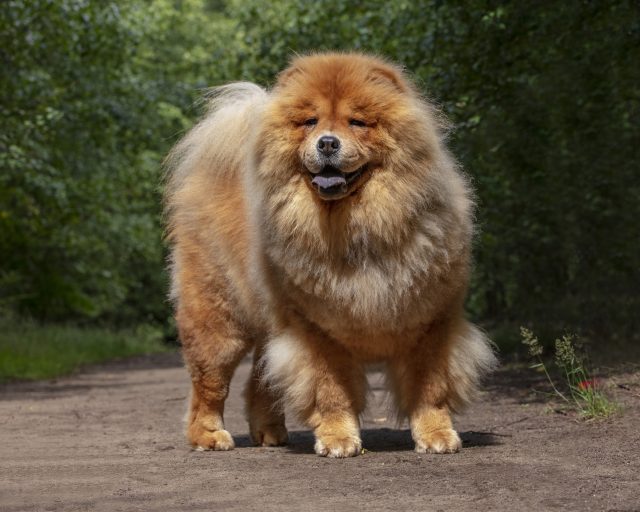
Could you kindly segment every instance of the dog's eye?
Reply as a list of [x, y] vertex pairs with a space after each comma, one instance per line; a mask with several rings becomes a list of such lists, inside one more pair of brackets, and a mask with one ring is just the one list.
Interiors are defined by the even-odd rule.
[[318, 120], [317, 118], [313, 117], [314, 118], [309, 118], [304, 121], [303, 124], [303, 125], [308, 126], [314, 126], [317, 124]]
[[352, 126], [362, 127], [366, 127], [367, 126], [365, 121], [358, 119], [353, 118], [349, 120], [349, 124]]

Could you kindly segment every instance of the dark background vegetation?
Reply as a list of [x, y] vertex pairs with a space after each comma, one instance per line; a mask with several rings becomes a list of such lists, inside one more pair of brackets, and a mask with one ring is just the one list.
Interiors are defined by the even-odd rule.
[[544, 332], [575, 331], [603, 340], [637, 340], [639, 306], [640, 122], [640, 8], [637, 1], [412, 1], [170, 0], [91, 1], [87, 0], [11, 0], [0, 4], [0, 106], [3, 123], [0, 133], [0, 318], [30, 318], [50, 326], [57, 323], [123, 328], [151, 324], [171, 333], [161, 220], [161, 162], [168, 149], [202, 112], [197, 103], [203, 88], [235, 80], [251, 80], [268, 87], [293, 54], [316, 49], [353, 49], [377, 53], [405, 65], [427, 96], [438, 102], [453, 122], [450, 144], [474, 181], [479, 203], [474, 277], [468, 303], [469, 313], [506, 345], [515, 327], [528, 324]]

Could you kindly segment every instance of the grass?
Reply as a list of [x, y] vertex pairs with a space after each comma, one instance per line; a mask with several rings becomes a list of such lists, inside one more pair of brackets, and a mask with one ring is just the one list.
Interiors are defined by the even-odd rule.
[[543, 348], [538, 339], [531, 330], [521, 327], [522, 342], [529, 348], [529, 355], [538, 361], [531, 367], [543, 371], [553, 391], [551, 394], [564, 402], [565, 406], [578, 412], [579, 416], [584, 419], [604, 419], [619, 411], [620, 407], [617, 403], [608, 398], [604, 392], [601, 381], [592, 377], [592, 373], [588, 368], [584, 348], [574, 335], [566, 335], [555, 340], [555, 356], [554, 360], [555, 372], [561, 374], [561, 384], [552, 378], [550, 372], [542, 358]]
[[111, 330], [100, 328], [83, 328], [75, 326], [41, 325], [33, 321], [0, 321], [0, 381], [5, 381], [21, 379], [30, 380], [50, 378], [71, 373], [82, 365], [143, 354], [165, 351], [169, 349], [163, 342], [160, 330], [147, 326], [126, 330]]

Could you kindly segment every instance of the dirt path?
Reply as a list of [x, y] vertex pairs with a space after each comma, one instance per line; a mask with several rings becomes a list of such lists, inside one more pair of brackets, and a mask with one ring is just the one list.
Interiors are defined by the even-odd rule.
[[[71, 378], [28, 384], [15, 384], [0, 386], [0, 511], [68, 511], [173, 510], [250, 511], [365, 510], [369, 511], [432, 510], [580, 510], [639, 511], [640, 505], [640, 383], [637, 374], [620, 374], [618, 398], [626, 405], [625, 415], [604, 423], [581, 424], [569, 417], [545, 412], [545, 404], [534, 401], [521, 376], [503, 370], [489, 384], [481, 402], [455, 421], [466, 447], [457, 455], [419, 455], [413, 452], [408, 430], [392, 430], [382, 407], [374, 406], [364, 422], [363, 440], [368, 453], [350, 460], [325, 460], [312, 454], [312, 436], [291, 422], [292, 442], [288, 448], [251, 448], [239, 396], [249, 365], [243, 362], [233, 382], [226, 422], [239, 447], [233, 452], [194, 452], [185, 445], [181, 430], [188, 379], [177, 355], [171, 354], [101, 366]], [[381, 395], [373, 375], [373, 403]]]

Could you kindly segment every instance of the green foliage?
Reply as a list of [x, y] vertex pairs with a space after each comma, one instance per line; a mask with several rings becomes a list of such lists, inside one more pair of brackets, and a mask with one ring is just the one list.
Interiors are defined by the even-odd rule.
[[[178, 44], [181, 36], [209, 21], [181, 15], [171, 2], [108, 2], [31, 0], [6, 2], [0, 9], [0, 50], [4, 69], [0, 81], [0, 107], [5, 124], [0, 135], [0, 252], [3, 256], [0, 272], [0, 304], [48, 320], [95, 318], [121, 322], [164, 320], [168, 314], [160, 216], [160, 163], [175, 135], [190, 124], [185, 113], [192, 101], [194, 84], [206, 82], [197, 63], [214, 58], [195, 46], [195, 32], [187, 41], [189, 56], [183, 59], [186, 48]], [[205, 3], [191, 0], [183, 6], [201, 14]]]
[[2, 149], [0, 251], [7, 257], [2, 263], [4, 298], [43, 318], [60, 318], [70, 315], [96, 316], [111, 313], [126, 299], [130, 291], [129, 273], [145, 270], [145, 263], [162, 260], [156, 205], [151, 200], [158, 175], [153, 167], [141, 163], [142, 151], [156, 143], [148, 133], [151, 104], [139, 77], [130, 69], [141, 35], [139, 27], [112, 3], [30, 1], [9, 3], [2, 10], [2, 54], [4, 71], [0, 88], [2, 115], [9, 123], [2, 132]]
[[434, 0], [398, 1], [391, 3], [333, 1], [329, 2], [277, 1], [268, 8], [256, 0], [238, 0], [232, 4], [231, 15], [240, 21], [236, 40], [242, 56], [239, 75], [267, 84], [292, 53], [321, 49], [360, 49], [385, 55], [407, 66], [427, 95], [436, 98], [454, 122], [451, 145], [474, 180], [478, 195], [480, 229], [476, 247], [476, 267], [468, 306], [475, 317], [495, 326], [531, 321], [554, 330], [567, 327], [589, 330], [609, 337], [618, 334], [637, 336], [640, 276], [640, 243], [635, 220], [640, 214], [640, 145], [640, 8], [632, 1], [543, 3], [530, 0], [508, 3], [483, 1], [445, 2]]
[[640, 13], [636, 2], [523, 2], [400, 0], [392, 2], [331, 0], [320, 2], [297, 0], [143, 0], [92, 2], [85, 0], [10, 0], [0, 5], [0, 108], [5, 122], [0, 139], [0, 306], [51, 320], [88, 319], [127, 323], [167, 319], [158, 183], [163, 155], [198, 113], [193, 104], [206, 86], [242, 79], [269, 85], [294, 53], [330, 49], [354, 49], [382, 54], [406, 66], [426, 94], [437, 100], [455, 124], [450, 142], [477, 188], [479, 232], [476, 244], [476, 266], [468, 306], [475, 318], [497, 328], [531, 322], [553, 332], [564, 328], [587, 330], [609, 337], [637, 333], [640, 240], [635, 223], [640, 213], [640, 143]]
[[542, 357], [544, 350], [538, 339], [531, 330], [521, 327], [522, 343], [528, 347], [529, 355], [537, 361], [532, 367], [543, 371], [553, 391], [552, 395], [561, 399], [569, 408], [578, 412], [582, 419], [599, 419], [606, 418], [619, 411], [619, 405], [608, 398], [603, 391], [601, 382], [597, 379], [591, 377], [591, 373], [588, 369], [584, 349], [575, 336], [571, 335], [566, 335], [555, 340], [555, 369], [562, 375], [563, 384], [567, 391], [563, 392], [553, 379]]
[[168, 350], [168, 346], [162, 342], [162, 333], [158, 328], [143, 326], [133, 329], [117, 331], [97, 328], [82, 328], [60, 325], [41, 325], [26, 321], [17, 322], [4, 320], [0, 324], [0, 381], [20, 379], [36, 379], [49, 378], [71, 373], [82, 365], [135, 355], [152, 353]]

